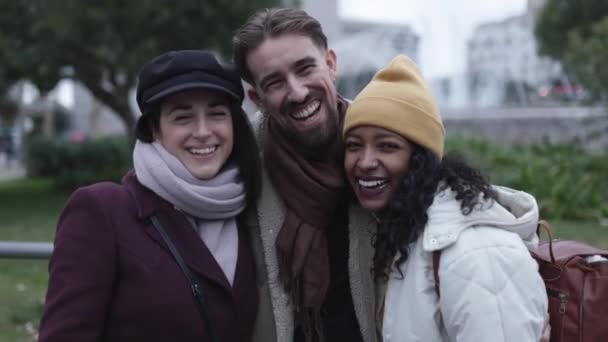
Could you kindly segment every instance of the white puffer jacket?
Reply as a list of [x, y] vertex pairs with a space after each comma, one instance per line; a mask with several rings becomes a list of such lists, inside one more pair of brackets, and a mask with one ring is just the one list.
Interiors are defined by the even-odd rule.
[[[454, 192], [448, 189], [437, 194], [428, 212], [429, 220], [424, 232], [418, 240], [411, 245], [408, 259], [401, 267], [404, 278], [393, 272], [387, 286], [383, 326], [384, 342], [399, 341], [415, 342], [454, 341], [475, 342], [479, 341], [506, 342], [533, 342], [540, 341], [548, 306], [545, 288], [536, 263], [531, 257], [526, 247], [539, 243], [535, 233], [538, 216], [538, 208], [535, 200], [530, 194], [501, 187], [495, 187], [498, 193], [498, 200], [492, 205], [488, 205], [465, 216], [461, 213], [460, 202], [456, 200]], [[441, 250], [439, 271], [440, 287], [440, 298], [436, 295], [432, 261], [432, 251]]]

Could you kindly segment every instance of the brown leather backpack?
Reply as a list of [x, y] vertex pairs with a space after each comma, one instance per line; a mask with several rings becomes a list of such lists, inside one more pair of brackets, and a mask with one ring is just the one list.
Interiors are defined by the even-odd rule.
[[[608, 342], [608, 260], [600, 260], [604, 258], [608, 259], [608, 251], [596, 248], [581, 242], [572, 240], [553, 240], [551, 226], [545, 221], [539, 221], [539, 231], [542, 227], [549, 236], [549, 240], [540, 243], [538, 247], [530, 250], [531, 255], [539, 263], [539, 272], [545, 283], [549, 302], [549, 311], [551, 331], [550, 342]], [[436, 292], [439, 297], [439, 278], [438, 274], [441, 252], [436, 250], [433, 254], [433, 268]], [[597, 256], [595, 262], [589, 262], [587, 258]]]
[[537, 248], [531, 250], [531, 254], [537, 261], [539, 265], [539, 271], [545, 283], [549, 300], [549, 311], [551, 330], [551, 342], [599, 342], [608, 341], [608, 259], [608, 251], [596, 248], [581, 242], [572, 240], [552, 240], [551, 228], [546, 221], [540, 221], [538, 226], [545, 229], [549, 235], [549, 240], [541, 243]]

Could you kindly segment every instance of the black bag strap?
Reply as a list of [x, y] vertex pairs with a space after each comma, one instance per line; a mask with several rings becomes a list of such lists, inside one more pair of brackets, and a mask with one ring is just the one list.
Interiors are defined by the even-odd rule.
[[161, 223], [156, 216], [151, 216], [150, 219], [155, 228], [160, 235], [163, 241], [190, 284], [193, 295], [202, 319], [207, 328], [208, 336], [211, 342], [219, 342], [215, 330], [208, 312], [204, 289], [198, 279], [190, 270], [186, 265], [178, 251], [167, 234]]

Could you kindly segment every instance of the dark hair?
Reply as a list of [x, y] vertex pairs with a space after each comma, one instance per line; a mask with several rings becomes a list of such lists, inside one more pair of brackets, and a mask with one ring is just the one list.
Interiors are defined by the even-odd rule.
[[157, 102], [147, 106], [144, 113], [142, 115], [138, 120], [135, 129], [135, 138], [145, 143], [152, 143], [154, 140], [154, 136], [152, 132], [159, 131], [160, 127], [160, 106], [159, 102]]
[[241, 177], [245, 185], [247, 208], [253, 208], [261, 190], [262, 177], [261, 176], [261, 161], [259, 148], [251, 125], [247, 116], [242, 107], [237, 104], [233, 104], [230, 109], [232, 114], [234, 143], [231, 158], [234, 158], [239, 168]]
[[323, 50], [327, 50], [327, 38], [322, 30], [321, 24], [314, 18], [301, 9], [285, 8], [267, 8], [260, 10], [250, 17], [236, 32], [232, 40], [233, 48], [233, 60], [239, 70], [242, 78], [248, 83], [253, 85], [253, 77], [247, 65], [247, 56], [251, 51], [256, 49], [268, 38], [274, 38], [286, 34], [296, 34], [309, 37], [316, 46]]
[[403, 276], [400, 266], [407, 260], [409, 252], [409, 245], [417, 239], [423, 231], [428, 221], [427, 211], [433, 202], [436, 192], [450, 187], [456, 194], [456, 199], [460, 202], [461, 210], [464, 215], [470, 214], [474, 208], [481, 205], [480, 194], [486, 200], [495, 200], [497, 195], [488, 182], [478, 170], [469, 166], [462, 157], [456, 154], [447, 155], [440, 161], [435, 154], [420, 146], [416, 146], [409, 162], [409, 170], [401, 181], [394, 197], [380, 215], [380, 222], [372, 243], [375, 249], [373, 272], [377, 279], [387, 279], [395, 254], [401, 253], [395, 264], [402, 278]]
[[[247, 208], [251, 208], [255, 203], [261, 190], [261, 164], [259, 148], [250, 123], [242, 107], [238, 103], [232, 102], [229, 105], [233, 127], [234, 146], [230, 158], [236, 161], [239, 168], [241, 177], [245, 185]], [[143, 122], [137, 126], [136, 137], [144, 143], [152, 143], [154, 140], [153, 132], [160, 130], [160, 103], [156, 103], [148, 108]]]

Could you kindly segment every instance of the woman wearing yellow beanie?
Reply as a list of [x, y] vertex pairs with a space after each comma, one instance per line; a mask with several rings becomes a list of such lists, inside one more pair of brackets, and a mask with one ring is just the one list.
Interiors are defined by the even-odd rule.
[[478, 172], [456, 157], [443, 156], [445, 131], [436, 103], [415, 64], [408, 57], [398, 56], [385, 68], [379, 71], [348, 108], [344, 124], [346, 175], [361, 206], [372, 211], [380, 222], [374, 241], [374, 272], [378, 280], [387, 281], [382, 322], [383, 341], [519, 341], [540, 341], [547, 310], [547, 298], [543, 282], [526, 247], [539, 243], [535, 233], [538, 219], [538, 209], [535, 199], [527, 193], [490, 185]]

